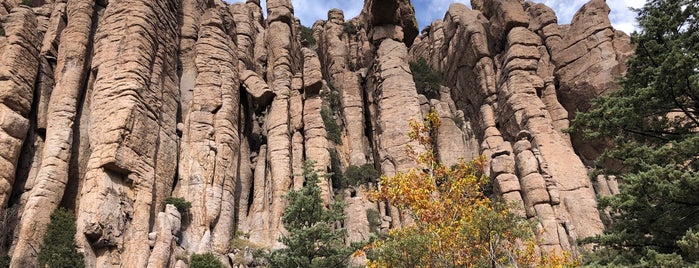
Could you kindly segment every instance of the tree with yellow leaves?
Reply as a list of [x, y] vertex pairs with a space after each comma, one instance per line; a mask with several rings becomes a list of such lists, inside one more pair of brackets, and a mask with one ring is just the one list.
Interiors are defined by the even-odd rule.
[[391, 230], [386, 237], [379, 239], [365, 247], [364, 251], [369, 259], [368, 267], [527, 267], [532, 266], [563, 267], [576, 265], [566, 252], [542, 257], [536, 254], [534, 237], [531, 225], [524, 219], [512, 213], [508, 204], [490, 198], [484, 193], [489, 184], [489, 180], [483, 171], [486, 162], [483, 156], [469, 162], [461, 161], [450, 168], [438, 163], [433, 146], [440, 123], [439, 115], [435, 112], [428, 113], [423, 123], [412, 121], [410, 139], [420, 144], [423, 148], [419, 151], [409, 146], [406, 152], [417, 161], [417, 166], [404, 173], [399, 173], [392, 177], [382, 177], [379, 182], [378, 190], [371, 192], [370, 196], [374, 201], [385, 202], [409, 213], [414, 219], [414, 224], [398, 229]]

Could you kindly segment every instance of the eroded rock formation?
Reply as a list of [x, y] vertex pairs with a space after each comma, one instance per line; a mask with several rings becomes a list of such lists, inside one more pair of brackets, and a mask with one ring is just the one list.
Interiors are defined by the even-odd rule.
[[[187, 267], [182, 258], [188, 254], [212, 252], [227, 266], [250, 265], [250, 248], [233, 248], [230, 241], [242, 238], [255, 245], [279, 248], [278, 238], [285, 233], [281, 220], [288, 190], [303, 186], [302, 165], [310, 159], [322, 175], [367, 163], [388, 176], [411, 168], [414, 162], [405, 154], [410, 120], [419, 120], [433, 108], [443, 120], [436, 142], [439, 160], [449, 165], [485, 154], [496, 193], [522, 206], [518, 213], [539, 225], [542, 250], [574, 249], [575, 239], [599, 234], [603, 229], [585, 162], [595, 158], [603, 144], [584, 144], [562, 132], [575, 112], [589, 108], [591, 98], [615, 89], [614, 80], [625, 72], [624, 61], [632, 54], [628, 36], [612, 28], [607, 16], [609, 9], [603, 0], [592, 0], [577, 13], [570, 25], [558, 25], [554, 11], [541, 4], [511, 0], [473, 0], [473, 10], [462, 4], [451, 5], [443, 20], [433, 22], [419, 34], [413, 6], [406, 0], [367, 0], [358, 17], [347, 20], [340, 9], [329, 10], [327, 18], [311, 26], [317, 45], [302, 45], [300, 24], [290, 0], [268, 0], [266, 19], [259, 0], [230, 4], [217, 0], [110, 1], [59, 0], [42, 2], [36, 7], [21, 6], [19, 1], [2, 1], [0, 17], [5, 34], [0, 40], [0, 220], [19, 224], [1, 226], [0, 253], [11, 256], [12, 267], [37, 267], [37, 255], [51, 212], [60, 206], [76, 212], [78, 230], [75, 239], [88, 267]], [[411, 223], [406, 213], [385, 204], [368, 202], [362, 190], [371, 184], [336, 190], [329, 176], [319, 182], [327, 203], [343, 192], [347, 202], [348, 242], [365, 240], [370, 233]], [[434, 97], [418, 94], [408, 62], [421, 58], [443, 74], [444, 85]], [[338, 125], [341, 142], [331, 141], [320, 111], [327, 110]], [[618, 193], [616, 181], [609, 179], [595, 186], [600, 195]], [[191, 208], [181, 213], [164, 199], [177, 196], [191, 203]]]
[[594, 189], [587, 175], [587, 170], [577, 152], [585, 151], [588, 145], [580, 144], [573, 147], [569, 136], [562, 132], [576, 111], [588, 109], [591, 98], [615, 89], [613, 80], [624, 72], [623, 61], [631, 52], [628, 36], [612, 29], [607, 16], [609, 9], [604, 1], [592, 0], [581, 8], [570, 25], [558, 26], [556, 16], [549, 7], [529, 2], [484, 0], [471, 2], [479, 10], [471, 10], [463, 4], [452, 4], [443, 21], [433, 22], [410, 51], [413, 58], [425, 58], [434, 67], [444, 72], [445, 80], [458, 109], [463, 110], [467, 121], [473, 125], [476, 137], [481, 143], [480, 152], [490, 159], [490, 173], [495, 189], [507, 200], [522, 204], [521, 215], [536, 221], [541, 230], [542, 248], [546, 250], [573, 249], [576, 239], [600, 233], [604, 227], [599, 217]]

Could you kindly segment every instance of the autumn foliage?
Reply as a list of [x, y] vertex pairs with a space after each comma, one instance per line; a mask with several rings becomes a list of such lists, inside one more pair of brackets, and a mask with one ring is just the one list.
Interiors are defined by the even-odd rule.
[[382, 177], [379, 182], [378, 190], [371, 192], [370, 196], [374, 201], [385, 202], [407, 212], [414, 220], [414, 224], [398, 229], [391, 230], [387, 236], [376, 241], [364, 248], [362, 253], [366, 253], [369, 259], [368, 267], [506, 267], [531, 266], [562, 267], [575, 265], [567, 253], [545, 254], [543, 258], [537, 252], [535, 237], [528, 221], [510, 212], [510, 205], [492, 199], [484, 193], [488, 186], [489, 178], [483, 172], [486, 161], [483, 157], [468, 162], [462, 161], [450, 168], [438, 163], [433, 146], [440, 123], [439, 116], [433, 111], [427, 115], [423, 123], [410, 122], [411, 131], [410, 138], [420, 144], [420, 148], [408, 147], [407, 153], [416, 160], [417, 166], [404, 173], [399, 173], [392, 177]]

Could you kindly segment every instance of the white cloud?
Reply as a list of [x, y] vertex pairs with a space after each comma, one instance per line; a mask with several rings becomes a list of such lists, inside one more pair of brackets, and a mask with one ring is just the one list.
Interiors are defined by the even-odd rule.
[[[343, 10], [347, 20], [358, 15], [363, 5], [363, 1], [359, 0], [291, 0], [295, 10], [295, 15], [301, 19], [302, 24], [310, 26], [317, 20], [323, 20], [327, 19], [327, 11], [333, 8], [339, 8]], [[635, 13], [628, 8], [630, 7], [637, 8], [642, 7], [646, 0], [606, 0], [611, 10], [609, 17], [614, 27], [625, 32], [629, 33], [638, 27], [635, 21]], [[416, 17], [421, 28], [423, 28], [433, 21], [438, 19], [442, 19], [448, 8], [451, 3], [459, 2], [470, 6], [470, 0], [411, 0], [416, 9]], [[574, 15], [582, 5], [588, 2], [588, 0], [532, 0], [535, 2], [541, 2], [552, 8], [556, 13], [559, 19], [559, 24], [565, 24], [569, 23]], [[236, 2], [244, 2], [244, 0], [226, 0], [231, 3]], [[265, 9], [265, 0], [262, 1], [263, 9]]]
[[614, 27], [627, 33], [631, 33], [635, 30], [638, 30], [638, 25], [635, 18], [637, 14], [629, 8], [640, 8], [645, 4], [646, 0], [615, 0], [607, 2], [611, 9], [609, 17]]

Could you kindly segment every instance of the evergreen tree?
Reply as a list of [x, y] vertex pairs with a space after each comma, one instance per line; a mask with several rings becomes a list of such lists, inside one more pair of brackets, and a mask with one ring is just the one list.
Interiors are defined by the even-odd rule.
[[696, 262], [699, 255], [699, 176], [697, 172], [699, 160], [699, 3], [693, 0], [650, 0], [638, 11], [638, 21], [642, 31], [632, 34], [632, 41], [636, 46], [635, 55], [627, 62], [628, 72], [620, 82], [621, 90], [596, 99], [590, 111], [578, 114], [573, 123], [573, 130], [582, 132], [587, 138], [605, 138], [614, 142], [613, 147], [606, 150], [598, 160], [599, 171], [608, 175], [617, 175], [622, 182], [620, 195], [600, 199], [600, 207], [612, 212], [612, 227], [602, 235], [585, 241], [598, 243], [601, 249], [591, 256], [590, 263], [596, 265], [658, 267], [685, 267]]
[[416, 86], [416, 88], [419, 94], [422, 94], [429, 98], [439, 98], [439, 92], [442, 82], [442, 74], [431, 67], [424, 58], [420, 58], [417, 60], [409, 63], [411, 72]]
[[40, 267], [57, 268], [73, 268], [84, 267], [83, 256], [77, 252], [74, 241], [74, 237], [76, 233], [76, 220], [74, 215], [69, 211], [63, 208], [59, 208], [50, 215], [50, 222], [46, 233], [44, 237], [42, 246], [38, 254], [38, 259]]
[[319, 177], [313, 169], [313, 162], [305, 162], [304, 169], [305, 185], [297, 191], [290, 191], [287, 197], [289, 203], [285, 209], [282, 220], [288, 234], [279, 239], [286, 247], [273, 252], [267, 257], [270, 267], [345, 267], [350, 256], [354, 250], [350, 247], [345, 246], [345, 240], [346, 230], [335, 228], [335, 224], [343, 220], [344, 203], [335, 201], [326, 208], [321, 197], [321, 190], [318, 185]]

